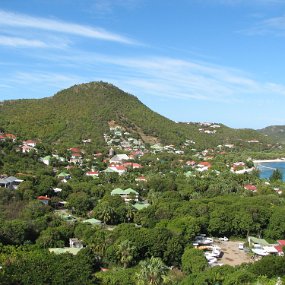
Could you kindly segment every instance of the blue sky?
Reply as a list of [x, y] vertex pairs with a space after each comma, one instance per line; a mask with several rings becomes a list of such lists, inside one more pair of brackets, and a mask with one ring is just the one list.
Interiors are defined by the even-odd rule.
[[0, 0], [0, 99], [39, 98], [51, 96], [58, 91], [75, 84], [100, 80], [109, 82], [136, 96], [146, 105], [155, 111], [175, 121], [206, 121], [223, 123], [233, 128], [260, 128], [270, 125], [285, 124], [285, 0], [93, 0]]

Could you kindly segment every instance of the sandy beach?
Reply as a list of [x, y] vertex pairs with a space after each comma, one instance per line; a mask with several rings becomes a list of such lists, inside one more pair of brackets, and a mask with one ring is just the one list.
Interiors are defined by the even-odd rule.
[[285, 164], [285, 159], [281, 158], [280, 159], [276, 159], [262, 160], [253, 160], [253, 163], [256, 164], [270, 162], [268, 163], [273, 162], [284, 162]]

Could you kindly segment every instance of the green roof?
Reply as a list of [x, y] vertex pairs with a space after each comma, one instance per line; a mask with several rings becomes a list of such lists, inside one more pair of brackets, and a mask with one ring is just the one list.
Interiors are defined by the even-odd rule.
[[108, 167], [108, 168], [103, 171], [103, 172], [107, 173], [111, 173], [116, 172], [116, 171]]
[[124, 189], [124, 194], [129, 194], [133, 193], [137, 195], [138, 195], [138, 192], [132, 189], [133, 188], [129, 188], [125, 190]]
[[70, 253], [74, 255], [75, 255], [83, 248], [74, 248], [66, 247], [64, 248], [49, 248], [49, 252], [57, 254]]
[[65, 177], [71, 175], [65, 172], [60, 172], [62, 173], [58, 174], [58, 177]]
[[193, 173], [190, 171], [189, 171], [185, 173], [185, 176], [188, 177], [193, 176]]
[[103, 223], [101, 221], [94, 218], [90, 218], [92, 219], [88, 219], [81, 221], [84, 223], [88, 223], [94, 225], [99, 225]]
[[50, 160], [51, 158], [51, 156], [49, 155], [44, 157], [43, 156], [42, 160]]
[[151, 205], [147, 203], [136, 203], [132, 206], [138, 210], [141, 210], [148, 207], [149, 206]]
[[263, 246], [267, 246], [270, 244], [264, 239], [257, 238], [255, 237], [249, 236], [248, 239], [249, 240], [254, 243], [259, 244]]
[[120, 188], [117, 188], [111, 191], [111, 195], [128, 195], [132, 193], [136, 195], [138, 195], [138, 192], [130, 188], [129, 188], [125, 190], [124, 190]]
[[121, 195], [125, 194], [123, 189], [119, 188], [117, 188], [111, 191], [111, 195]]

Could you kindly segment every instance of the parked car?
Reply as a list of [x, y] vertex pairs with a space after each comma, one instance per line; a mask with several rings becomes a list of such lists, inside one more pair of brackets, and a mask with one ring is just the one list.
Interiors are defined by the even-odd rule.
[[222, 241], [228, 241], [229, 239], [228, 238], [224, 236], [225, 237], [220, 237], [219, 240]]
[[239, 243], [238, 248], [241, 250], [245, 249], [244, 248], [244, 243]]

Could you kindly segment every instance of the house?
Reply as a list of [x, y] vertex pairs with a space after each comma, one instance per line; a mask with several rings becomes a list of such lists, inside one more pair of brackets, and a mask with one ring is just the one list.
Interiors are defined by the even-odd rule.
[[69, 240], [70, 248], [83, 248], [83, 244], [82, 241], [77, 238], [70, 238]]
[[11, 177], [5, 177], [7, 178], [0, 179], [0, 187], [9, 188], [7, 189], [12, 189], [16, 190], [20, 184], [21, 183], [25, 180], [23, 180], [19, 179], [13, 176], [9, 176]]
[[32, 140], [25, 140], [27, 141], [23, 141], [23, 145], [29, 146], [33, 148], [36, 147], [37, 143], [36, 141]]
[[71, 163], [76, 163], [74, 164], [78, 163], [81, 163], [82, 161], [82, 157], [81, 153], [72, 153], [69, 161]]
[[148, 203], [137, 202], [131, 206], [133, 206], [133, 207], [139, 211], [140, 210], [147, 208], [147, 207], [151, 205]]
[[265, 239], [257, 238], [252, 236], [248, 236], [248, 243], [250, 247], [254, 247], [259, 248], [265, 246], [269, 246], [269, 244]]
[[114, 156], [110, 159], [110, 163], [120, 164], [124, 162], [125, 161], [129, 160], [129, 156], [126, 154], [118, 154]]
[[133, 201], [137, 201], [138, 203], [139, 194], [138, 192], [130, 188], [124, 190], [120, 188], [117, 188], [111, 191], [111, 193], [112, 197], [114, 195], [120, 195], [121, 198], [126, 202]]
[[254, 192], [257, 192], [257, 187], [254, 185], [250, 184], [246, 184], [245, 186], [244, 184], [244, 189]]
[[187, 161], [186, 164], [188, 166], [195, 166], [196, 164], [196, 162], [192, 160], [191, 161]]
[[68, 180], [69, 179], [71, 178], [70, 174], [69, 174], [65, 172], [61, 172], [61, 173], [57, 175], [58, 178], [63, 180], [64, 179]]
[[113, 170], [113, 172], [115, 172], [119, 174], [120, 175], [125, 174], [123, 173], [127, 172], [127, 168], [122, 165], [112, 165], [107, 168]]
[[277, 251], [279, 256], [284, 256], [284, 251], [283, 251], [285, 248], [285, 240], [278, 240], [277, 243], [278, 241], [278, 245], [275, 246], [275, 247]]
[[52, 157], [49, 155], [47, 156], [46, 156], [42, 158], [39, 159], [46, 165], [50, 165], [50, 162]]
[[53, 190], [55, 193], [59, 193], [63, 191], [62, 190], [61, 188], [53, 188]]
[[47, 197], [47, 195], [45, 196], [38, 196], [37, 199], [38, 200], [42, 202], [43, 204], [48, 205], [50, 201], [50, 199], [51, 198]]
[[141, 177], [138, 177], [134, 180], [137, 182], [147, 182], [147, 179], [143, 176], [139, 176]]
[[211, 168], [211, 163], [207, 162], [208, 161], [204, 161], [197, 164], [197, 171], [201, 172], [206, 171], [210, 168]]
[[81, 153], [81, 149], [77, 147], [73, 147], [68, 149], [73, 153]]
[[35, 148], [29, 145], [24, 145], [20, 148], [22, 149], [22, 153], [28, 153], [33, 150], [37, 150]]
[[123, 166], [129, 168], [138, 169], [143, 168], [140, 164], [136, 163], [129, 162], [125, 162], [124, 164], [123, 162]]
[[94, 178], [98, 177], [99, 175], [99, 171], [88, 171], [87, 173], [86, 171], [86, 176], [90, 176]]
[[5, 134], [5, 137], [8, 139], [13, 141], [14, 143], [16, 141], [17, 137], [13, 134]]

